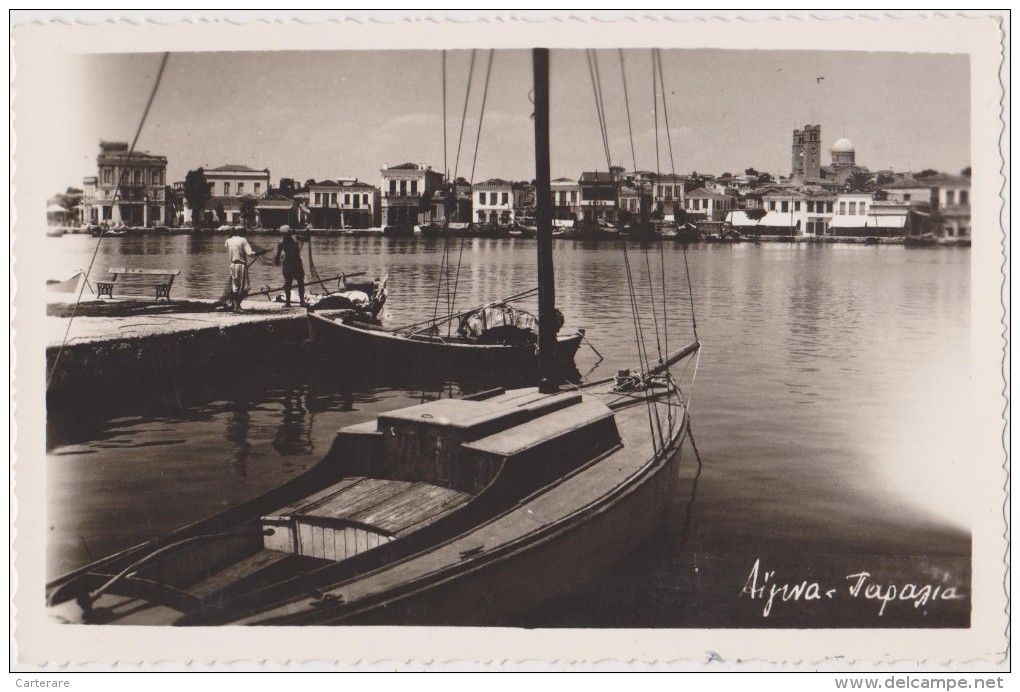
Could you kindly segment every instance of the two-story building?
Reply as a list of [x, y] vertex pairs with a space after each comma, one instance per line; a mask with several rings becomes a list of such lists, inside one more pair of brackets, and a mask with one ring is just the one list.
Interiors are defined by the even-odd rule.
[[88, 224], [99, 224], [106, 223], [142, 227], [162, 225], [166, 223], [167, 157], [139, 151], [129, 152], [128, 142], [101, 142], [97, 162], [98, 175], [85, 178], [83, 182], [83, 221]]
[[939, 175], [927, 181], [932, 184], [933, 197], [937, 202], [938, 216], [940, 217], [941, 231], [944, 236], [958, 238], [970, 238], [971, 232], [970, 187], [970, 178], [963, 176]]
[[407, 229], [421, 223], [431, 222], [433, 212], [431, 202], [437, 189], [442, 188], [444, 176], [423, 163], [404, 163], [392, 166], [385, 164], [381, 170], [381, 223], [387, 226]]
[[580, 215], [580, 187], [577, 180], [566, 177], [560, 177], [551, 181], [550, 186], [552, 198], [552, 218], [559, 220], [577, 220]]
[[309, 208], [312, 225], [317, 228], [331, 229], [352, 228], [361, 229], [379, 225], [378, 214], [380, 194], [378, 189], [373, 186], [355, 179], [322, 180], [309, 186]]
[[619, 183], [619, 174], [614, 171], [587, 171], [582, 173], [578, 181], [580, 194], [580, 209], [579, 218], [585, 221], [592, 221], [599, 219], [614, 221], [617, 217], [617, 194]]
[[[259, 169], [237, 164], [228, 164], [215, 168], [204, 168], [204, 175], [210, 189], [210, 197], [205, 206], [204, 215], [206, 224], [221, 223], [233, 224], [242, 222], [242, 199], [246, 197], [261, 198], [270, 191], [270, 172], [268, 168]], [[258, 225], [258, 219], [252, 219], [249, 225]]]
[[727, 216], [736, 206], [735, 197], [704, 188], [700, 188], [685, 193], [684, 207], [688, 215], [694, 220], [702, 220], [716, 222], [723, 222]]
[[665, 221], [676, 221], [676, 210], [685, 208], [686, 196], [684, 184], [685, 177], [673, 174], [662, 174], [654, 183], [654, 208], [662, 213]]
[[622, 183], [618, 190], [618, 208], [619, 220], [624, 223], [631, 222], [648, 221], [651, 217], [653, 202], [653, 185], [648, 182], [638, 180], [630, 183]]
[[524, 191], [521, 186], [502, 179], [491, 179], [481, 183], [475, 184], [472, 189], [474, 210], [473, 211], [473, 220], [478, 223], [507, 224], [513, 222], [517, 217], [518, 212], [523, 209]]

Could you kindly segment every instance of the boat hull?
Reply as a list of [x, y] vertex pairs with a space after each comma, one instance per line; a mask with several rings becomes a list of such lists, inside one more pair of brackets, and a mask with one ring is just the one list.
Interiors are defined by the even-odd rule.
[[[498, 373], [508, 370], [515, 372], [537, 372], [538, 358], [533, 346], [483, 345], [423, 338], [419, 339], [398, 335], [375, 328], [344, 323], [316, 313], [308, 313], [310, 339], [315, 347], [327, 356], [356, 363], [371, 362], [392, 369], [411, 367], [428, 368], [430, 374], [440, 371], [478, 373], [487, 372]], [[583, 338], [582, 333], [558, 337], [556, 351], [557, 364], [562, 368], [572, 369], [575, 355]]]
[[578, 587], [622, 561], [639, 548], [664, 521], [676, 495], [682, 458], [682, 437], [674, 447], [615, 499], [604, 503], [584, 517], [565, 523], [547, 536], [528, 542], [488, 562], [483, 562], [401, 596], [326, 624], [392, 625], [435, 624], [458, 626], [487, 626], [510, 625], [545, 603]]

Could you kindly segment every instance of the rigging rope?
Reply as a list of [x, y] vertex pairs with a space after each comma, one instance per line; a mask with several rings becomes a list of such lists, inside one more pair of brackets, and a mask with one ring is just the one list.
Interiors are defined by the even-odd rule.
[[632, 155], [632, 162], [635, 171], [637, 171], [636, 158], [633, 134], [630, 108], [629, 107], [629, 100], [623, 53], [622, 48], [619, 48], [618, 54], [623, 86], [627, 118], [629, 138]]
[[463, 109], [458, 142], [457, 154], [455, 159], [454, 174], [454, 181], [456, 184], [457, 175], [459, 168], [459, 162], [466, 119], [466, 114], [469, 102], [473, 77], [473, 72], [476, 56], [476, 49], [472, 49], [471, 53], [468, 76], [468, 80]]
[[[153, 87], [132, 141], [115, 190], [110, 205], [112, 210], [115, 206], [120, 195], [129, 166], [138, 140], [161, 82], [169, 56], [169, 52], [164, 52], [162, 56]], [[106, 231], [105, 226], [101, 231], [88, 267], [85, 272], [84, 278], [85, 280], [79, 290], [63, 337], [47, 379], [46, 387], [49, 387], [63, 351], [87, 281], [97, 256], [99, 248]]]
[[607, 163], [607, 170], [611, 168], [611, 159], [610, 150], [608, 142], [606, 122], [597, 74], [594, 64], [594, 51], [591, 49], [587, 49], [586, 54], [597, 114], [602, 141]]

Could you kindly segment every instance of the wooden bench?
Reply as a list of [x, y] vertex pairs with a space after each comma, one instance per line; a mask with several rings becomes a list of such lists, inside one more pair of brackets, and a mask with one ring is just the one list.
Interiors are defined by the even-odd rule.
[[148, 281], [155, 281], [155, 301], [164, 298], [169, 302], [169, 296], [172, 285], [176, 276], [180, 274], [180, 270], [168, 270], [118, 267], [108, 270], [112, 277], [111, 281], [97, 281], [97, 297], [107, 296], [113, 299], [113, 287], [120, 277], [131, 277]]

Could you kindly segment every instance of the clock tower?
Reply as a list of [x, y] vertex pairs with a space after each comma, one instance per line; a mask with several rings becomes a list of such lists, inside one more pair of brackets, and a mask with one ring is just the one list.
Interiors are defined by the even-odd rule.
[[802, 180], [808, 178], [819, 178], [821, 174], [821, 132], [820, 125], [807, 125], [802, 129], [793, 130], [792, 155], [792, 178]]

